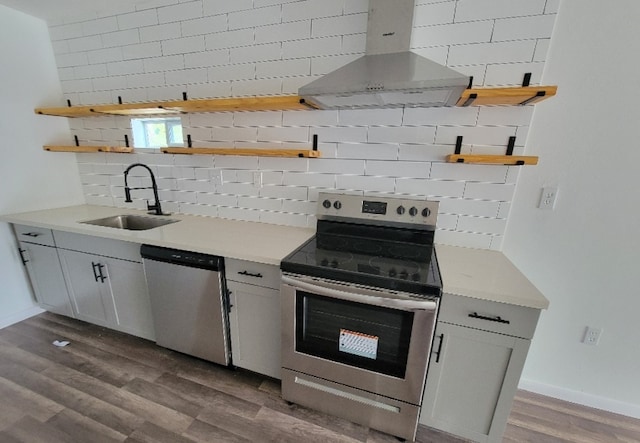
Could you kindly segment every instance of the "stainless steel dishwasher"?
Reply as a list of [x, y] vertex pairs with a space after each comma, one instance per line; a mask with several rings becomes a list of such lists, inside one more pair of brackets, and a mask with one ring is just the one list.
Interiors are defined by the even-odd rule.
[[156, 343], [161, 346], [223, 365], [230, 364], [228, 314], [228, 300], [225, 288], [224, 271], [224, 262], [222, 257], [192, 252], [147, 245], [141, 245], [141, 252], [150, 298], [156, 336]]

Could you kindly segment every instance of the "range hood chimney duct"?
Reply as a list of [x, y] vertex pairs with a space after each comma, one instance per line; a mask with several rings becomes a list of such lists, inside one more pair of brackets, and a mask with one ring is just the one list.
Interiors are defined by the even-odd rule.
[[369, 0], [369, 12], [367, 33], [366, 54], [350, 63], [300, 88], [299, 95], [309, 104], [320, 109], [346, 109], [396, 107], [420, 107], [451, 106], [456, 103], [464, 89], [468, 87], [470, 78], [454, 70], [418, 55], [410, 50], [411, 33], [413, 28], [414, 0]]

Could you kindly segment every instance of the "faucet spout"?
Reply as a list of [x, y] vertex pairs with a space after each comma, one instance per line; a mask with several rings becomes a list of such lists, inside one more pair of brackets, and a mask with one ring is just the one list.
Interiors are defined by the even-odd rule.
[[[147, 208], [150, 214], [152, 213], [156, 215], [169, 215], [162, 212], [162, 210], [158, 194], [157, 184], [154, 175], [152, 171], [147, 165], [140, 163], [134, 163], [127, 168], [124, 173], [125, 195], [125, 202], [130, 203], [132, 202], [131, 195], [131, 190], [148, 189], [152, 189], [154, 195], [155, 203], [151, 206], [147, 201]], [[151, 187], [142, 187], [132, 188], [128, 186], [128, 175], [131, 169], [135, 167], [142, 167], [146, 169], [149, 173], [151, 179], [152, 185]]]

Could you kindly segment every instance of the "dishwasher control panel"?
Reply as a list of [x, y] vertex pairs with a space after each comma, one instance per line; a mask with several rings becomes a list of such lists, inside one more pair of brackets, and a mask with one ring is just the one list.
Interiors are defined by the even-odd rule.
[[216, 271], [221, 270], [223, 262], [223, 257], [196, 252], [180, 250], [149, 245], [141, 245], [141, 255], [143, 259], [153, 260], [175, 264], [212, 270]]

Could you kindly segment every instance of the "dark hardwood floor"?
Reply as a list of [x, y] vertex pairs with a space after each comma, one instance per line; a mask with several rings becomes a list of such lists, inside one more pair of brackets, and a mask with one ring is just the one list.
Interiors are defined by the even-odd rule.
[[[354, 442], [369, 443], [398, 442], [394, 437], [295, 405], [289, 405], [280, 398], [278, 381], [240, 370], [231, 370], [161, 348], [150, 342], [61, 316], [46, 313], [0, 330], [0, 442], [54, 443], [59, 442], [165, 442], [170, 443], [207, 442], [322, 442]], [[640, 421], [520, 391], [515, 401], [504, 442], [640, 442]], [[444, 443], [464, 441], [420, 426], [416, 441]], [[66, 348], [52, 346], [53, 340], [67, 340], [71, 342]]]

